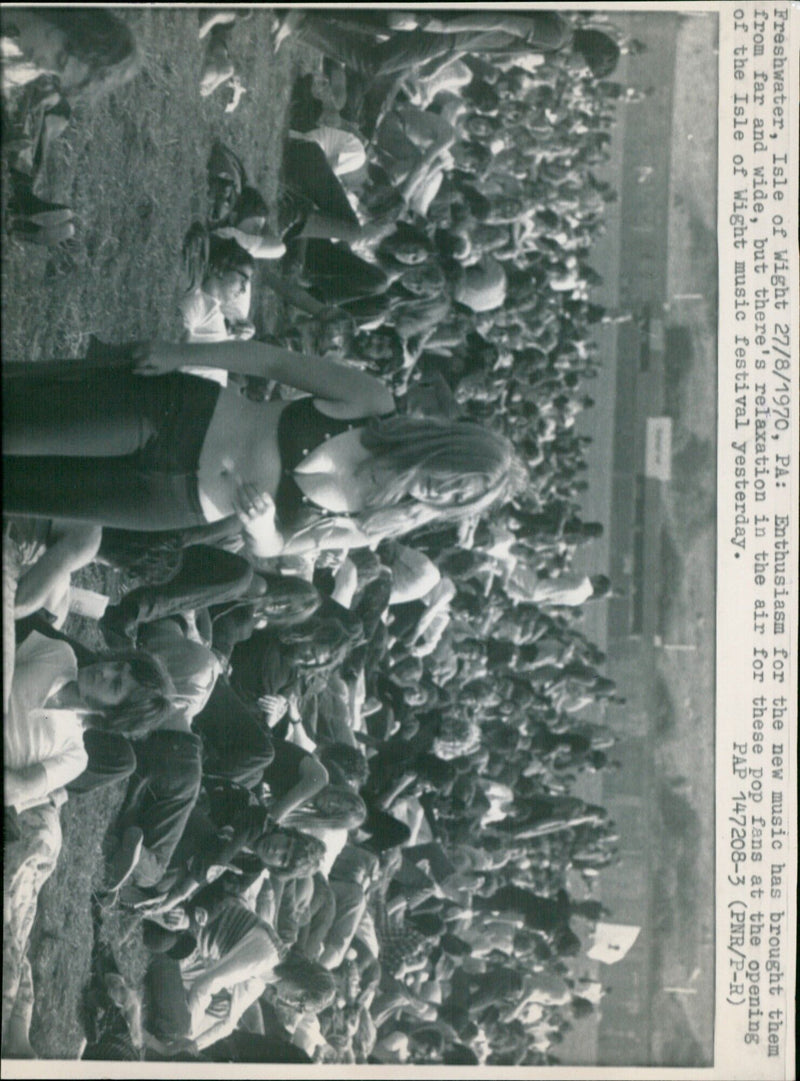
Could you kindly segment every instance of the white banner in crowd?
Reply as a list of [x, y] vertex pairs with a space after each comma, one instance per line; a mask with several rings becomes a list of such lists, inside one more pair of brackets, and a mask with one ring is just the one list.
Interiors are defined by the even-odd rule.
[[597, 922], [593, 943], [586, 955], [589, 959], [608, 965], [615, 964], [623, 960], [635, 942], [642, 928], [636, 926], [603, 922]]

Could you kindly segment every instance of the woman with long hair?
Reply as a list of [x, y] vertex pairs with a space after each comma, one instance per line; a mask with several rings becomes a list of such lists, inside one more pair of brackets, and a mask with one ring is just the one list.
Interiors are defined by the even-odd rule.
[[[434, 520], [476, 516], [513, 491], [525, 475], [507, 438], [465, 422], [393, 415], [394, 398], [382, 381], [350, 366], [256, 342], [227, 342], [209, 345], [163, 344], [131, 351], [131, 368], [63, 379], [28, 377], [9, 381], [3, 402], [6, 511], [86, 521], [147, 532], [203, 525], [237, 515], [252, 555], [268, 557], [374, 545], [385, 537], [399, 536]], [[232, 389], [178, 372], [186, 364], [272, 379], [306, 393], [294, 401], [253, 402]]]
[[339, 620], [332, 618], [314, 619], [310, 624], [293, 628], [281, 627], [255, 631], [248, 639], [237, 644], [231, 652], [231, 683], [245, 701], [261, 704], [265, 698], [323, 688], [331, 674], [342, 663], [350, 645], [350, 640], [346, 629]]

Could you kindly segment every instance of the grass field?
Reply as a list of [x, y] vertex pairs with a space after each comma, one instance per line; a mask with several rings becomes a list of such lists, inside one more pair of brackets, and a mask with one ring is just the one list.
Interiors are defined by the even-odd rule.
[[179, 330], [176, 302], [181, 286], [179, 259], [183, 234], [191, 220], [205, 211], [205, 166], [212, 140], [219, 136], [241, 156], [252, 178], [269, 200], [274, 197], [294, 61], [291, 47], [285, 47], [277, 59], [272, 54], [268, 12], [262, 11], [234, 29], [232, 49], [247, 92], [234, 113], [225, 115], [223, 90], [204, 100], [197, 91], [204, 48], [198, 39], [196, 10], [175, 8], [125, 9], [124, 18], [135, 30], [144, 55], [144, 70], [126, 87], [93, 109], [76, 107], [70, 127], [58, 147], [42, 189], [43, 196], [71, 205], [79, 221], [77, 236], [56, 253], [10, 239], [3, 244], [3, 356], [10, 360], [33, 360], [80, 355], [90, 332], [110, 341], [160, 336], [176, 337]]
[[[182, 237], [191, 220], [205, 212], [206, 162], [213, 138], [220, 137], [241, 156], [250, 175], [270, 203], [274, 201], [293, 72], [312, 61], [287, 45], [277, 58], [273, 55], [268, 11], [260, 11], [234, 29], [231, 49], [246, 92], [234, 114], [226, 114], [224, 91], [203, 100], [197, 91], [203, 52], [195, 9], [171, 8], [125, 9], [121, 16], [133, 27], [144, 54], [144, 68], [132, 83], [93, 109], [76, 108], [39, 192], [43, 197], [71, 205], [79, 222], [76, 238], [54, 252], [4, 237], [2, 257], [2, 348], [5, 361], [30, 361], [83, 355], [90, 333], [110, 342], [157, 337], [176, 339], [180, 329], [176, 303], [181, 289], [180, 256]], [[75, 1058], [82, 1047], [81, 993], [89, 973], [92, 943], [91, 894], [102, 882], [108, 828], [124, 793], [118, 789], [74, 799], [63, 809], [64, 845], [57, 870], [43, 892], [31, 952], [37, 1000], [32, 1043], [43, 1058]], [[133, 980], [143, 976], [144, 958], [135, 922], [113, 915], [104, 918], [102, 935], [114, 946], [123, 972]], [[255, 307], [269, 318], [273, 298], [254, 289]], [[87, 624], [74, 628], [86, 638]]]
[[[658, 676], [672, 689], [675, 726], [669, 737], [658, 741], [654, 756], [658, 776], [681, 780], [660, 792], [660, 843], [669, 878], [660, 882], [661, 891], [673, 901], [673, 928], [659, 936], [658, 988], [654, 1000], [656, 1062], [693, 1065], [709, 1062], [713, 1054], [714, 1008], [714, 818], [716, 535], [717, 248], [716, 243], [716, 173], [717, 151], [716, 109], [698, 118], [696, 98], [713, 103], [717, 92], [715, 63], [717, 20], [694, 18], [682, 27], [677, 44], [670, 196], [670, 235], [667, 275], [668, 296], [691, 294], [698, 299], [672, 301], [669, 317], [684, 332], [686, 361], [669, 388], [674, 399], [673, 476], [663, 493], [664, 531], [678, 566], [664, 567], [664, 582], [671, 594], [662, 629], [664, 641], [685, 647], [658, 651]], [[690, 995], [670, 994], [661, 989], [683, 985], [694, 974]]]

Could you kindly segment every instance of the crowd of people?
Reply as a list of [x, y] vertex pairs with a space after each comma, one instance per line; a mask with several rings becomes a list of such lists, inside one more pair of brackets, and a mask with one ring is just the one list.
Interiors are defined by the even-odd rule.
[[[137, 915], [150, 960], [144, 987], [129, 987], [106, 957], [84, 1057], [512, 1065], [553, 1063], [570, 1028], [597, 1007], [603, 990], [580, 960], [604, 909], [596, 894], [601, 869], [618, 860], [618, 836], [606, 810], [573, 794], [584, 775], [615, 767], [606, 703], [622, 701], [580, 619], [585, 605], [609, 596], [610, 580], [576, 570], [575, 554], [604, 530], [581, 515], [590, 439], [575, 430], [601, 363], [592, 328], [614, 316], [593, 300], [592, 250], [615, 192], [600, 177], [618, 107], [637, 98], [612, 78], [621, 54], [642, 49], [594, 13], [293, 10], [273, 13], [275, 50], [297, 44], [320, 59], [293, 87], [279, 201], [271, 206], [250, 182], [242, 159], [221, 142], [209, 148], [207, 216], [187, 226], [183, 341], [143, 346], [94, 344], [85, 359], [4, 368], [4, 619], [16, 648], [4, 648], [5, 817], [3, 1054], [28, 1057], [34, 992], [26, 952], [38, 894], [60, 856], [60, 806], [112, 783], [126, 788], [97, 911], [119, 906]], [[4, 55], [32, 69], [11, 91], [37, 103], [34, 133], [13, 148], [15, 228], [38, 243], [61, 243], [68, 217], [33, 191], [58, 103], [98, 82], [119, 92], [141, 61], [119, 18], [94, 8], [77, 29], [48, 8], [3, 14]], [[97, 656], [62, 631], [75, 592], [71, 576], [91, 563], [108, 567], [126, 587], [98, 622], [110, 652]], [[204, 95], [234, 79], [238, 12], [200, 11]], [[271, 334], [251, 317], [252, 292], [267, 284], [283, 302]]]

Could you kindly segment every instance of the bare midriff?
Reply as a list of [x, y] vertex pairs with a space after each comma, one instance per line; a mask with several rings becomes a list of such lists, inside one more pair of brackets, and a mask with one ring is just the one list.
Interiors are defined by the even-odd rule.
[[202, 446], [198, 467], [198, 494], [204, 515], [209, 522], [220, 520], [234, 513], [233, 496], [241, 483], [254, 485], [260, 490], [274, 497], [281, 477], [281, 464], [277, 436], [278, 420], [287, 403], [282, 401], [262, 403], [250, 401], [232, 387], [222, 391], [213, 414]]

